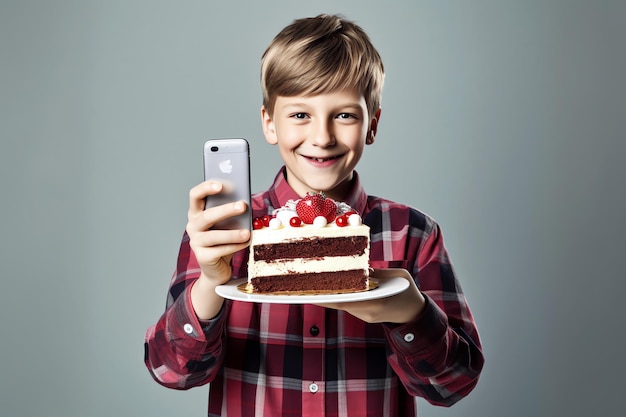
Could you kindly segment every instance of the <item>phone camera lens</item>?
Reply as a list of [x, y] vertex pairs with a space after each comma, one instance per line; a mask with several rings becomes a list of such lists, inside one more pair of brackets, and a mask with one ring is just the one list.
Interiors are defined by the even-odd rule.
[[212, 152], [216, 152], [220, 149], [216, 146], [212, 146], [211, 149]]

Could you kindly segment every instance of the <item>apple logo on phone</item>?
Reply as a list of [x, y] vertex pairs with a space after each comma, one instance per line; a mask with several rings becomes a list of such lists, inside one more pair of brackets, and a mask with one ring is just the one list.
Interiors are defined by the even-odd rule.
[[233, 169], [230, 158], [226, 160], [223, 160], [223, 161], [219, 163], [219, 168], [221, 172], [227, 174], [231, 174]]

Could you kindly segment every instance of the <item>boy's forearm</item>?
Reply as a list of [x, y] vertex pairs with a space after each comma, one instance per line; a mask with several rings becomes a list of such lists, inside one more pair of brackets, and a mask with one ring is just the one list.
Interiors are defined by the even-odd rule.
[[198, 319], [203, 320], [208, 320], [214, 318], [220, 311], [225, 300], [215, 292], [216, 285], [202, 274], [194, 284], [191, 289], [191, 299], [193, 307]]

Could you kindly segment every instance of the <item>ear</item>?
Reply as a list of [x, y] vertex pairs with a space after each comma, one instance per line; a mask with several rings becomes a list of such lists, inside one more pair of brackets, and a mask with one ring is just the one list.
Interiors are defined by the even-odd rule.
[[381, 115], [381, 108], [379, 108], [375, 113], [373, 117], [370, 122], [368, 133], [367, 132], [366, 144], [371, 144], [374, 142], [375, 136], [377, 132], [379, 120]]
[[263, 132], [267, 142], [272, 145], [275, 145], [277, 142], [277, 138], [275, 126], [273, 121], [270, 115], [265, 106], [261, 106], [261, 112], [262, 124]]

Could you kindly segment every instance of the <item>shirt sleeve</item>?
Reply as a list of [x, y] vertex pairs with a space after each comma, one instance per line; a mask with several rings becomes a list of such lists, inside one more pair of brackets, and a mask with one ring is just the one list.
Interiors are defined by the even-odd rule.
[[186, 389], [208, 383], [215, 377], [223, 360], [225, 333], [225, 316], [230, 304], [225, 302], [219, 314], [211, 320], [199, 321], [193, 309], [190, 293], [193, 285], [199, 277], [200, 271], [188, 241], [188, 237], [185, 233], [181, 246], [176, 269], [170, 285], [166, 309], [155, 325], [151, 326], [146, 332], [144, 346], [145, 352], [144, 361], [153, 378], [159, 383], [167, 387], [177, 389]]
[[389, 362], [411, 395], [422, 397], [434, 405], [450, 406], [469, 394], [477, 383], [484, 361], [477, 329], [468, 305], [455, 275], [443, 242], [441, 231], [436, 223], [430, 222], [418, 245], [416, 261], [412, 273], [426, 300], [426, 305], [422, 313], [412, 322], [400, 325], [384, 324], [390, 350]]

